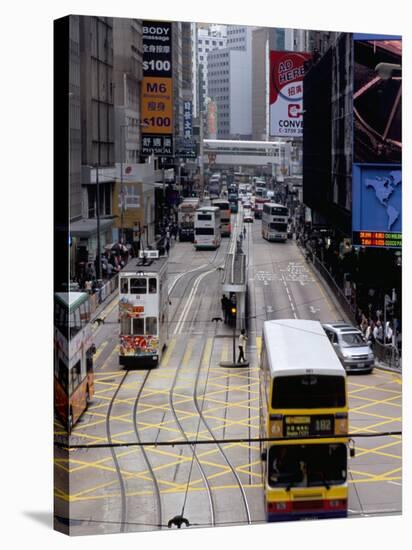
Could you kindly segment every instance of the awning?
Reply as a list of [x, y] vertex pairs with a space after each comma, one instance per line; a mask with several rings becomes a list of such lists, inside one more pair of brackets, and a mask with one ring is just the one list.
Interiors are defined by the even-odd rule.
[[[87, 238], [92, 236], [97, 235], [97, 222], [96, 217], [92, 219], [85, 219], [70, 223], [69, 226], [69, 232], [72, 237], [80, 237]], [[111, 218], [109, 219], [100, 219], [100, 233], [111, 229], [115, 219]]]

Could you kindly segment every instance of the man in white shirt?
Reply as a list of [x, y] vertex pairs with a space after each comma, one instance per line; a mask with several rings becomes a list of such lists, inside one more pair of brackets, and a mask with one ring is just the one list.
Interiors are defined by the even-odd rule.
[[246, 345], [247, 340], [247, 336], [245, 334], [245, 329], [242, 329], [239, 338], [238, 342], [239, 352], [239, 356], [237, 362], [237, 363], [244, 362], [246, 361], [244, 353]]

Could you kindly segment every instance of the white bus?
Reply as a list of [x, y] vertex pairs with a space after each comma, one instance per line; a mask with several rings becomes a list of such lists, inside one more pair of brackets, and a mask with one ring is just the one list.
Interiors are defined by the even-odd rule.
[[140, 367], [145, 368], [157, 366], [168, 341], [168, 313], [167, 258], [158, 256], [158, 251], [141, 251], [141, 258], [132, 258], [121, 271], [119, 275], [119, 310], [120, 334], [119, 363], [127, 368]]
[[262, 222], [262, 237], [270, 241], [287, 241], [287, 229], [289, 217], [289, 212], [288, 208], [281, 204], [273, 203], [270, 202], [263, 205]]
[[195, 230], [194, 245], [196, 249], [205, 248], [219, 248], [221, 240], [220, 219], [220, 208], [215, 206], [197, 208], [195, 220]]
[[228, 200], [224, 199], [215, 199], [211, 202], [213, 206], [217, 206], [220, 210], [221, 235], [223, 237], [230, 237], [231, 233], [231, 215], [230, 204]]

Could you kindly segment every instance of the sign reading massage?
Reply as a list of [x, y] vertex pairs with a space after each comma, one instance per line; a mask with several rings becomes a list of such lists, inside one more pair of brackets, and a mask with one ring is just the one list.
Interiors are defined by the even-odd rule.
[[161, 156], [173, 156], [173, 89], [172, 66], [172, 26], [171, 22], [143, 21], [143, 76], [141, 96], [142, 132], [142, 153], [146, 155], [155, 154]]
[[270, 51], [270, 104], [269, 108], [270, 124], [270, 136], [283, 136], [302, 137], [303, 133], [303, 114], [302, 110], [303, 98], [303, 79], [305, 71], [304, 63], [312, 56], [308, 53], [298, 52]]

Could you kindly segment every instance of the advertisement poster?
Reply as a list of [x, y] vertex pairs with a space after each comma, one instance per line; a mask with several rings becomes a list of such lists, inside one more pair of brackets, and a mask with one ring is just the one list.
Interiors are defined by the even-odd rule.
[[401, 117], [402, 87], [402, 40], [386, 40], [354, 40], [354, 93], [353, 100], [354, 122], [354, 163], [400, 163], [402, 151]]
[[304, 63], [311, 57], [310, 53], [275, 51], [270, 51], [270, 105], [269, 109], [270, 123], [270, 136], [275, 137], [303, 137], [303, 114], [302, 110], [303, 96], [303, 79], [305, 71]]
[[354, 244], [359, 244], [365, 246], [384, 246], [397, 248], [401, 246], [402, 222], [402, 172], [400, 166], [392, 165], [353, 165], [353, 192], [352, 215], [353, 238]]
[[141, 92], [142, 139], [142, 155], [154, 154], [167, 157], [173, 155], [173, 89], [172, 66], [172, 26], [171, 22], [143, 21], [143, 78]]

